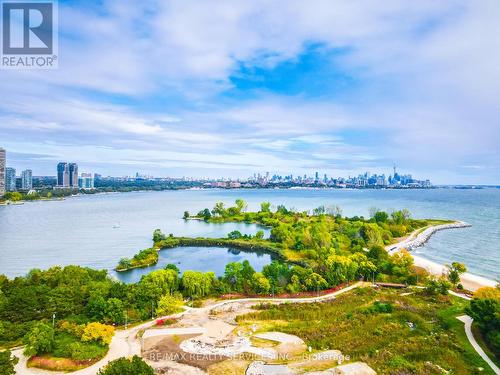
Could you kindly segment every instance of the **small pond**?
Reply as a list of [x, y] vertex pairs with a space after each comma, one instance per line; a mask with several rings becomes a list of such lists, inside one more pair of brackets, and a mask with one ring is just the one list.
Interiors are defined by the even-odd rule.
[[275, 258], [271, 255], [266, 253], [256, 252], [246, 252], [236, 249], [224, 247], [179, 247], [177, 248], [161, 250], [159, 254], [159, 258], [158, 263], [154, 266], [135, 269], [123, 272], [112, 272], [118, 279], [126, 283], [130, 283], [139, 281], [141, 277], [155, 270], [162, 269], [169, 263], [175, 264], [179, 268], [182, 273], [187, 270], [204, 271], [202, 272], [213, 271], [218, 276], [223, 276], [226, 264], [233, 262], [241, 262], [247, 259], [256, 271], [261, 271], [264, 266], [270, 263]]

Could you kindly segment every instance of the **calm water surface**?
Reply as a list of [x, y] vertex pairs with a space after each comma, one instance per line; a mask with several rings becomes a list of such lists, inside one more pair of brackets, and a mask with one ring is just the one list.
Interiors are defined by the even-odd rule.
[[[432, 190], [207, 190], [144, 192], [73, 197], [64, 201], [34, 202], [18, 206], [0, 206], [0, 272], [10, 277], [24, 274], [32, 268], [44, 269], [54, 265], [76, 264], [103, 269], [112, 269], [121, 257], [130, 257], [140, 249], [150, 246], [153, 229], [160, 228], [163, 232], [177, 235], [220, 237], [235, 229], [251, 235], [260, 229], [254, 225], [238, 224], [209, 224], [198, 221], [185, 221], [181, 219], [184, 211], [196, 212], [219, 201], [231, 204], [238, 198], [244, 198], [249, 204], [249, 209], [257, 209], [262, 201], [269, 201], [275, 205], [281, 204], [301, 210], [309, 210], [320, 205], [336, 204], [342, 207], [344, 215], [367, 215], [371, 207], [387, 210], [408, 208], [416, 218], [442, 218], [463, 220], [472, 224], [471, 228], [443, 231], [433, 236], [426, 246], [417, 250], [420, 255], [441, 263], [447, 263], [455, 260], [465, 262], [471, 272], [491, 278], [499, 278], [500, 250], [500, 189], [463, 190], [438, 189]], [[219, 275], [228, 261], [248, 259], [257, 270], [270, 259], [265, 256], [258, 258], [255, 254], [241, 253], [236, 256], [225, 249], [183, 248], [161, 252], [161, 263], [181, 262], [181, 269], [215, 270]], [[143, 270], [136, 272], [138, 278]]]
[[140, 280], [141, 276], [146, 274], [156, 269], [161, 269], [170, 263], [175, 264], [181, 272], [188, 270], [195, 270], [212, 271], [218, 276], [224, 276], [225, 265], [231, 262], [241, 262], [247, 259], [256, 271], [261, 271], [264, 266], [272, 261], [271, 255], [263, 253], [255, 253], [245, 252], [235, 249], [212, 247], [179, 247], [181, 248], [167, 249], [160, 251], [158, 264], [153, 267], [143, 268], [118, 273], [113, 271], [111, 273], [121, 280], [128, 283]]

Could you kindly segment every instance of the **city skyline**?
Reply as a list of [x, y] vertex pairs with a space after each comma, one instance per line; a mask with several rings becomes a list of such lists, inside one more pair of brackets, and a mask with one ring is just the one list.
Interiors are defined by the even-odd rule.
[[[136, 172], [123, 175], [106, 175], [95, 171], [91, 172], [82, 172], [81, 176], [85, 175], [85, 179], [92, 175], [98, 175], [103, 177], [124, 178], [141, 178], [145, 179], [166, 178], [187, 178], [197, 180], [239, 180], [243, 181], [250, 180], [266, 176], [267, 179], [273, 178], [288, 179], [294, 176], [299, 180], [303, 179], [324, 180], [328, 175], [328, 179], [347, 179], [374, 176], [382, 176], [385, 178], [386, 173], [378, 171], [374, 173], [367, 171], [359, 174], [335, 175], [329, 175], [323, 171], [321, 173], [317, 171], [313, 172], [310, 171], [302, 174], [288, 171], [284, 173], [267, 171], [263, 172], [255, 172], [242, 176], [235, 177], [220, 175], [222, 176], [194, 176], [184, 175], [180, 176], [166, 175], [153, 175], [137, 171]], [[64, 187], [75, 187], [74, 181], [78, 181], [78, 163], [71, 163], [58, 161], [55, 175], [51, 173], [45, 174], [33, 174], [38, 177], [55, 177], [57, 180], [57, 186]], [[6, 176], [10, 170], [14, 177], [16, 177], [16, 169], [6, 160], [5, 166]], [[396, 163], [391, 167], [392, 175], [388, 174], [389, 178], [396, 175]], [[421, 177], [421, 181], [429, 181], [428, 177]], [[412, 178], [411, 173], [403, 175]], [[5, 148], [3, 153], [6, 154]], [[26, 172], [26, 169], [21, 172]], [[32, 173], [31, 169], [28, 170]]]
[[245, 177], [252, 171], [301, 174], [319, 170], [336, 176], [384, 170], [395, 162], [413, 175], [429, 178], [437, 184], [499, 184], [498, 122], [500, 107], [495, 101], [500, 83], [500, 41], [492, 35], [499, 34], [500, 5], [493, 0], [466, 4], [424, 1], [412, 4], [397, 2], [356, 5], [349, 2], [280, 3], [236, 3], [200, 4], [195, 8], [181, 2], [168, 6], [163, 3], [74, 1], [59, 3], [60, 57], [58, 70], [44, 71], [1, 70], [0, 139], [18, 170], [32, 168], [38, 175], [48, 175], [57, 161], [77, 159], [84, 168], [105, 175], [127, 175], [139, 170], [146, 174], [177, 176]]

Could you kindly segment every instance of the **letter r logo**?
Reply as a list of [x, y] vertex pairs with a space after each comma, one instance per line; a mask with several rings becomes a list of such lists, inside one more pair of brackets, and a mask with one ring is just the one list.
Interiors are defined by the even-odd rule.
[[53, 53], [53, 4], [48, 2], [44, 3], [38, 2], [34, 3], [24, 2], [6, 2], [2, 4], [2, 31], [3, 37], [2, 41], [3, 49], [3, 54], [28, 55], [48, 55]]

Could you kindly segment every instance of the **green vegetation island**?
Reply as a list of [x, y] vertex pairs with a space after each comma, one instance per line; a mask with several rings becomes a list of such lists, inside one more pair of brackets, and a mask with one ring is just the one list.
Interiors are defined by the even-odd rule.
[[278, 206], [275, 212], [271, 212], [271, 203], [263, 202], [258, 212], [247, 212], [245, 200], [237, 199], [234, 206], [225, 208], [223, 202], [216, 203], [213, 209], [206, 208], [194, 215], [184, 212], [184, 220], [201, 220], [212, 223], [236, 222], [240, 223], [255, 224], [270, 229], [270, 238], [264, 238], [264, 231], [259, 231], [254, 235], [244, 235], [237, 231], [230, 232], [226, 238], [176, 237], [172, 234], [166, 236], [158, 229], [153, 232], [153, 247], [139, 251], [133, 258], [122, 258], [115, 270], [122, 272], [135, 268], [146, 267], [157, 264], [158, 258], [158, 251], [171, 248], [192, 246], [221, 247], [230, 247], [245, 251], [268, 253], [288, 263], [319, 270], [323, 274], [328, 257], [335, 256], [337, 261], [359, 264], [363, 264], [362, 276], [376, 274], [376, 264], [367, 263], [366, 255], [371, 251], [385, 253], [383, 247], [394, 243], [411, 233], [421, 231], [431, 226], [454, 223], [449, 220], [417, 220], [411, 219], [409, 210], [394, 211], [391, 215], [382, 211], [373, 212], [370, 219], [356, 216], [351, 218], [342, 217], [341, 209], [336, 206], [315, 208], [311, 214], [288, 209], [284, 206]]
[[[246, 212], [246, 202], [238, 199], [232, 208], [218, 202], [212, 210], [204, 209], [194, 216], [186, 212], [183, 218], [219, 222], [245, 222], [266, 226], [270, 232], [269, 238], [264, 238], [264, 230], [250, 236], [234, 231], [225, 238], [194, 238], [166, 235], [157, 229], [153, 234], [153, 247], [140, 252], [132, 259], [122, 259], [117, 269], [123, 270], [156, 264], [159, 250], [182, 246], [216, 246], [233, 247], [247, 251], [267, 251], [277, 258], [258, 272], [246, 261], [226, 264], [224, 275], [218, 277], [212, 272], [185, 270], [182, 274], [173, 263], [143, 276], [139, 282], [128, 284], [115, 280], [104, 270], [95, 270], [78, 266], [54, 267], [44, 271], [35, 268], [25, 276], [12, 279], [0, 275], [0, 347], [0, 367], [13, 369], [17, 361], [13, 355], [26, 357], [28, 366], [69, 372], [90, 366], [101, 366], [100, 374], [136, 373], [153, 374], [154, 360], [146, 357], [124, 358], [101, 365], [108, 358], [111, 346], [125, 357], [130, 357], [129, 347], [150, 330], [183, 327], [197, 314], [207, 317], [199, 320], [212, 324], [224, 314], [219, 308], [235, 302], [237, 328], [248, 335], [277, 331], [299, 337], [313, 354], [335, 349], [349, 355], [351, 361], [363, 362], [379, 373], [396, 374], [437, 374], [447, 371], [457, 374], [494, 374], [469, 342], [463, 324], [455, 318], [466, 314], [474, 319], [473, 332], [485, 352], [497, 363], [500, 357], [500, 290], [498, 286], [478, 289], [474, 294], [464, 291], [459, 278], [466, 270], [465, 265], [453, 262], [444, 276], [437, 277], [414, 265], [412, 256], [404, 249], [389, 254], [385, 248], [411, 233], [451, 221], [412, 219], [407, 209], [388, 213], [377, 211], [368, 219], [361, 217], [344, 218], [338, 207], [317, 207], [312, 213], [298, 212], [279, 205], [274, 212], [268, 202], [262, 203], [259, 212]], [[241, 362], [226, 359], [214, 362], [188, 363], [214, 374], [241, 373]], [[330, 362], [318, 365], [313, 361], [306, 364], [308, 370], [324, 370], [335, 365]], [[257, 348], [271, 348], [269, 342], [255, 337], [251, 343]], [[179, 351], [180, 336], [168, 349]], [[300, 365], [295, 356], [286, 365]], [[243, 362], [248, 367], [254, 362], [246, 357]], [[246, 304], [238, 312], [238, 304]]]

